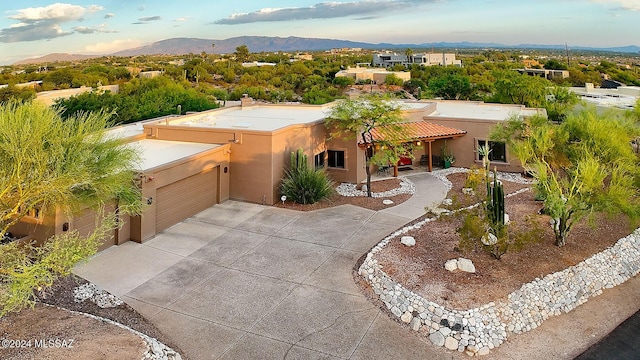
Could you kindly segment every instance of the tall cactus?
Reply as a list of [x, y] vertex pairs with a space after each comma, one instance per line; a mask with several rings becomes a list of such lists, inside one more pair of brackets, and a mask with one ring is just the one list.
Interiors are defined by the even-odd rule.
[[505, 217], [504, 204], [504, 192], [502, 183], [497, 178], [497, 172], [494, 167], [493, 175], [493, 182], [489, 182], [487, 171], [487, 180], [486, 184], [487, 188], [487, 199], [486, 204], [488, 217], [493, 227], [503, 226]]
[[304, 154], [304, 150], [301, 148], [296, 151], [297, 152], [292, 152], [291, 155], [291, 170], [296, 172], [300, 172], [305, 170], [308, 167], [307, 162], [307, 155]]

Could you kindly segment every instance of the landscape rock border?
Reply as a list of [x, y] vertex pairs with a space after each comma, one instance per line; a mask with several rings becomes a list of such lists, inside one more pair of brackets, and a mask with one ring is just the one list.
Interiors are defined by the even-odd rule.
[[[397, 177], [400, 181], [399, 187], [388, 191], [382, 192], [372, 192], [372, 197], [377, 198], [390, 197], [402, 194], [415, 194], [415, 184], [408, 179], [408, 178], [404, 176]], [[349, 183], [341, 183], [336, 189], [339, 195], [347, 197], [363, 196], [367, 196], [367, 192], [363, 190], [357, 190], [357, 184]]]
[[[613, 287], [623, 283], [640, 272], [640, 228], [629, 235], [619, 240], [612, 246], [569, 268], [529, 282], [503, 299], [468, 310], [449, 309], [410, 291], [386, 274], [374, 256], [390, 242], [412, 230], [420, 228], [437, 218], [427, 218], [411, 225], [403, 227], [385, 238], [372, 249], [366, 256], [358, 271], [391, 313], [415, 331], [420, 332], [430, 339], [433, 344], [466, 353], [471, 356], [488, 354], [490, 350], [501, 345], [512, 334], [520, 334], [536, 328], [549, 317], [566, 313], [585, 302], [590, 298], [601, 294], [604, 289]], [[439, 178], [455, 172], [465, 172], [457, 168], [440, 171]]]

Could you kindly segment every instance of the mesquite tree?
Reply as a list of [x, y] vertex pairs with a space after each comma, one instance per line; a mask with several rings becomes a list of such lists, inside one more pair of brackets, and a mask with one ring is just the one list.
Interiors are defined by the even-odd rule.
[[631, 142], [640, 132], [636, 124], [615, 113], [599, 113], [594, 109], [588, 109], [567, 116], [561, 124], [555, 124], [543, 118], [537, 117], [523, 120], [513, 119], [495, 129], [491, 136], [495, 140], [505, 141], [513, 154], [519, 158], [526, 171], [532, 174], [536, 181], [537, 197], [544, 200], [544, 209], [554, 220], [554, 229], [557, 246], [564, 246], [573, 226], [584, 217], [600, 210], [609, 214], [622, 213], [636, 220], [640, 215], [640, 162], [638, 156], [633, 153]]
[[[403, 121], [401, 104], [379, 95], [371, 94], [352, 100], [347, 100], [340, 102], [332, 108], [325, 122], [327, 126], [331, 131], [331, 135], [344, 138], [356, 138], [365, 149], [367, 196], [371, 198], [371, 171], [370, 167], [372, 164], [383, 165], [395, 164], [403, 153], [402, 146], [399, 146], [402, 139], [397, 139], [400, 132], [398, 124]], [[372, 133], [374, 129], [383, 136], [377, 139], [373, 138]], [[378, 145], [373, 152], [374, 144]]]

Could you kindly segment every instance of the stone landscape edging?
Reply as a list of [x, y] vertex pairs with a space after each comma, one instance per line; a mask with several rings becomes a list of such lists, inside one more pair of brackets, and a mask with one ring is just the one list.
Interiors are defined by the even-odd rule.
[[569, 312], [589, 299], [602, 293], [603, 289], [614, 287], [626, 281], [640, 272], [640, 228], [629, 235], [619, 240], [612, 246], [575, 265], [525, 284], [519, 289], [511, 293], [504, 299], [467, 310], [450, 309], [428, 300], [405, 288], [383, 271], [374, 256], [391, 241], [412, 230], [420, 228], [437, 218], [427, 218], [412, 225], [406, 226], [383, 239], [366, 256], [358, 271], [391, 313], [415, 331], [421, 332], [436, 345], [466, 353], [471, 356], [488, 354], [490, 350], [501, 345], [510, 334], [520, 334], [536, 328], [549, 317]]

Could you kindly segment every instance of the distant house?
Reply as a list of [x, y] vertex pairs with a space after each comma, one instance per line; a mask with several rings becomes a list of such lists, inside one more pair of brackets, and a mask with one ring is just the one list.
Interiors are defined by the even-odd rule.
[[64, 99], [84, 93], [96, 90], [104, 92], [105, 91], [109, 91], [112, 93], [118, 93], [119, 89], [119, 85], [110, 85], [100, 86], [97, 88], [88, 87], [84, 86], [77, 88], [57, 90], [38, 92], [35, 100], [44, 104], [50, 106], [54, 104], [56, 100], [60, 99]]
[[525, 68], [523, 69], [517, 69], [518, 73], [525, 74], [532, 76], [537, 76], [545, 78], [549, 80], [558, 79], [567, 79], [570, 75], [568, 70], [563, 70], [541, 69], [535, 69]]
[[455, 54], [449, 53], [422, 53], [410, 55], [387, 52], [388, 53], [382, 53], [374, 54], [372, 64], [379, 67], [392, 67], [395, 65], [399, 65], [408, 66], [414, 64], [418, 64], [422, 66], [453, 66], [462, 67], [462, 62], [456, 58]]
[[141, 78], [149, 79], [157, 77], [163, 74], [163, 71], [143, 71], [138, 73], [138, 77]]
[[335, 74], [335, 77], [348, 77], [354, 79], [356, 82], [369, 80], [375, 84], [383, 84], [385, 80], [388, 75], [394, 75], [399, 78], [404, 82], [405, 82], [411, 79], [411, 75], [410, 72], [402, 71], [403, 72], [393, 71], [387, 71], [386, 69], [372, 68], [365, 68], [358, 67], [354, 68], [349, 68], [345, 70], [341, 70]]
[[253, 62], [246, 62], [242, 63], [242, 67], [259, 67], [270, 66], [272, 67], [277, 65], [276, 63], [260, 62], [255, 61]]

